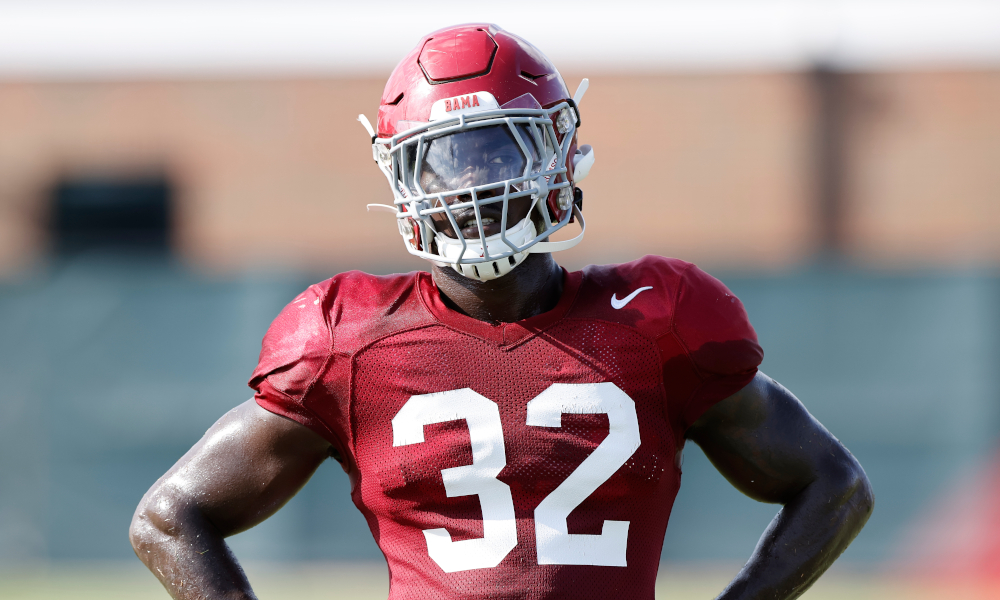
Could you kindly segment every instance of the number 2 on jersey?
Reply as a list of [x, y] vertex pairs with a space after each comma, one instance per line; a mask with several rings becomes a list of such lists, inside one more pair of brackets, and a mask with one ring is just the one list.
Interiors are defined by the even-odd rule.
[[[536, 546], [539, 564], [625, 566], [629, 522], [605, 520], [600, 535], [568, 534], [567, 518], [572, 511], [615, 473], [640, 446], [638, 420], [633, 400], [612, 382], [593, 384], [554, 384], [528, 403], [526, 425], [559, 428], [563, 414], [608, 414], [609, 435], [558, 487], [539, 503], [535, 510]], [[484, 519], [484, 536], [477, 539], [453, 541], [445, 528], [424, 530], [430, 557], [446, 572], [496, 567], [517, 544], [514, 508], [509, 486], [495, 478], [506, 465], [505, 447], [498, 405], [469, 388], [412, 396], [392, 420], [394, 447], [424, 442], [424, 425], [465, 419], [469, 427], [473, 464], [441, 470], [447, 497], [478, 495]]]

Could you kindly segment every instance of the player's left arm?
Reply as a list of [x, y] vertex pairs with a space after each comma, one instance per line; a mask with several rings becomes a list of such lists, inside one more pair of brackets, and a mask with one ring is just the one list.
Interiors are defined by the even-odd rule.
[[699, 445], [718, 470], [740, 491], [756, 500], [783, 505], [763, 535], [749, 561], [718, 598], [722, 600], [793, 599], [804, 593], [847, 547], [863, 527], [873, 510], [874, 497], [867, 475], [852, 454], [810, 414], [793, 394], [768, 376], [759, 373], [745, 388], [711, 407], [688, 429], [687, 437]]

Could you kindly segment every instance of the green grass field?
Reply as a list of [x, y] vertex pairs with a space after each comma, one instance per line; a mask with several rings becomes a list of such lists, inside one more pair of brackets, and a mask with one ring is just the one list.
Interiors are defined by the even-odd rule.
[[[98, 564], [0, 570], [0, 600], [170, 600], [159, 584], [136, 560], [132, 563]], [[385, 600], [388, 588], [386, 571], [383, 565], [367, 563], [327, 563], [303, 565], [247, 565], [247, 572], [260, 599], [329, 600]], [[836, 570], [822, 579], [802, 597], [812, 600], [928, 600], [959, 598], [966, 600], [1000, 599], [1000, 588], [969, 585], [914, 583], [872, 575], [849, 574]], [[657, 598], [663, 600], [708, 600], [715, 597], [735, 571], [729, 568], [666, 567], [661, 569], [657, 587]]]

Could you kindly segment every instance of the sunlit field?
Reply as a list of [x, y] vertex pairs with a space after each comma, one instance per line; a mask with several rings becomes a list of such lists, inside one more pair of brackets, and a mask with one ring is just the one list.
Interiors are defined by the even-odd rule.
[[[168, 596], [153, 577], [137, 562], [0, 570], [0, 600], [166, 600]], [[367, 563], [338, 563], [303, 565], [249, 565], [247, 570], [260, 599], [331, 600], [384, 600], [388, 591], [385, 566]], [[964, 600], [983, 600], [1000, 598], [1000, 586], [905, 581], [901, 578], [835, 571], [825, 577], [802, 597], [812, 600], [922, 600], [960, 598]], [[683, 567], [664, 566], [658, 581], [657, 598], [664, 600], [707, 600], [716, 596], [733, 572], [729, 568]]]

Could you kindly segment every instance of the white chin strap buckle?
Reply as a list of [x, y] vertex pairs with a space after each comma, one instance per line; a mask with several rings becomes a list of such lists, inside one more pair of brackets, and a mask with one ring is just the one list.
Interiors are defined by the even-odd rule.
[[574, 172], [574, 184], [578, 183], [584, 179], [589, 173], [594, 163], [595, 156], [592, 147], [586, 143], [585, 145], [579, 146], [573, 158]]

